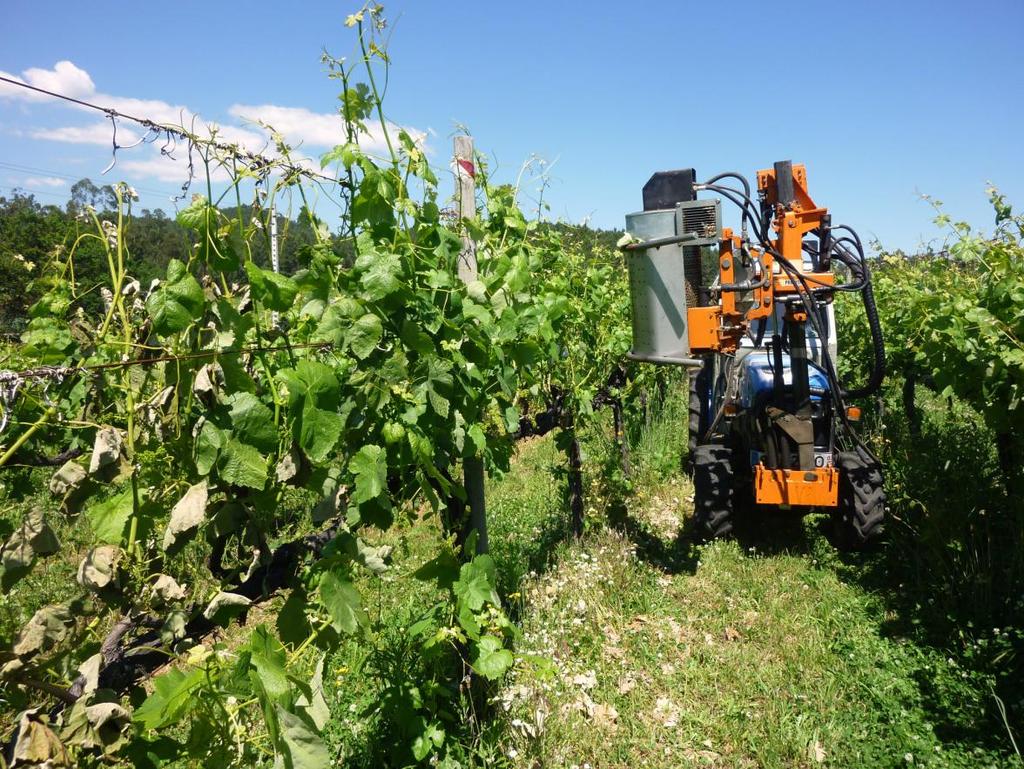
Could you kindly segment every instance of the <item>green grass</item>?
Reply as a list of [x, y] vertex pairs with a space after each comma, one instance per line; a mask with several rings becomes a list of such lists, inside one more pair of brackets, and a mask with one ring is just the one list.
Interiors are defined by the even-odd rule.
[[[623, 534], [609, 530], [594, 535], [566, 554], [555, 569], [532, 582], [524, 593], [525, 651], [551, 657], [555, 668], [548, 677], [526, 671], [511, 678], [501, 697], [508, 705], [509, 747], [518, 753], [518, 765], [672, 766], [688, 763], [730, 766], [904, 766], [909, 753], [920, 766], [986, 766], [981, 756], [940, 742], [930, 724], [918, 681], [922, 676], [955, 677], [956, 665], [882, 633], [880, 612], [871, 597], [841, 581], [833, 570], [799, 555], [757, 555], [730, 541], [695, 549], [692, 568], [669, 574], [638, 558], [636, 546]], [[532, 733], [541, 715], [544, 725], [535, 739]], [[975, 702], [980, 717], [986, 705]]]
[[[551, 659], [552, 666], [522, 666], [497, 695], [496, 719], [504, 725], [500, 751], [513, 766], [622, 767], [733, 766], [768, 767], [1020, 766], [999, 723], [988, 718], [994, 698], [956, 660], [937, 649], [891, 633], [893, 617], [882, 597], [867, 591], [854, 576], [857, 563], [837, 557], [815, 518], [761, 521], [741, 540], [696, 547], [684, 527], [692, 509], [692, 486], [678, 471], [679, 408], [670, 401], [664, 417], [640, 432], [635, 495], [623, 509], [620, 501], [606, 500], [607, 511], [591, 512], [593, 524], [584, 540], [559, 549], [549, 569], [526, 579], [519, 609], [524, 631], [523, 652]], [[941, 727], [952, 707], [988, 726], [980, 740], [946, 736]], [[602, 512], [609, 512], [618, 526], [598, 525]]]

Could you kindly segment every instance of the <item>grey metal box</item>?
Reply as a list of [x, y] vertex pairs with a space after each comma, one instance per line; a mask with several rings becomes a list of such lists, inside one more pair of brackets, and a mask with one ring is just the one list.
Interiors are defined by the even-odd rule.
[[[702, 362], [690, 356], [687, 326], [687, 307], [683, 263], [683, 245], [679, 242], [658, 247], [633, 249], [626, 252], [632, 307], [633, 346], [629, 358], [648, 362], [696, 367]], [[672, 209], [638, 212], [626, 216], [626, 228], [628, 233], [642, 241], [648, 241], [676, 237], [678, 223], [682, 221], [679, 206]], [[687, 245], [695, 241], [687, 239]]]
[[687, 201], [676, 203], [676, 232], [680, 235], [694, 235], [693, 239], [687, 241], [685, 245], [690, 246], [703, 246], [718, 245], [722, 237], [721, 200], [715, 199]]

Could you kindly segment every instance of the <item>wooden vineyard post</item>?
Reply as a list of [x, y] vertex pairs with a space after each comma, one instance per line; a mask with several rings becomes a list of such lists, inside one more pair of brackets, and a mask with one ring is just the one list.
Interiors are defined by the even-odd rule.
[[[463, 463], [464, 481], [469, 509], [469, 529], [477, 531], [476, 550], [478, 554], [488, 552], [487, 522], [486, 517], [484, 465], [482, 456], [465, 457]], [[456, 181], [456, 196], [460, 221], [476, 217], [474, 148], [472, 136], [454, 136], [454, 158], [453, 169]], [[466, 285], [477, 280], [477, 262], [475, 245], [468, 233], [462, 235], [462, 249], [458, 258], [458, 276]]]
[[[460, 220], [476, 217], [474, 147], [472, 137], [460, 135], [454, 137], [454, 171], [457, 185], [456, 194], [459, 216]], [[467, 233], [462, 236], [462, 248], [458, 260], [458, 277], [467, 284], [477, 279], [477, 262], [475, 245]]]

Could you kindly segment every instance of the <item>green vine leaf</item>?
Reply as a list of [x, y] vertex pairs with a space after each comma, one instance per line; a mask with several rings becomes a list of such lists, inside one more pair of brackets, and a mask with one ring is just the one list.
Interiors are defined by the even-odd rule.
[[361, 605], [361, 601], [358, 591], [351, 582], [333, 572], [325, 572], [321, 575], [319, 586], [321, 599], [330, 617], [332, 626], [340, 633], [352, 634], [368, 623], [368, 619]]
[[292, 698], [292, 688], [287, 676], [287, 655], [283, 646], [267, 629], [264, 625], [259, 625], [252, 633], [248, 646], [251, 657], [251, 662], [259, 677], [261, 685], [272, 701], [289, 705]]
[[363, 298], [369, 301], [379, 301], [400, 289], [401, 283], [400, 279], [401, 267], [400, 257], [395, 254], [379, 254], [371, 252], [360, 255], [356, 262], [356, 270], [365, 270], [360, 277], [360, 283], [364, 291]]
[[186, 672], [177, 668], [173, 668], [153, 680], [153, 691], [134, 712], [132, 720], [144, 730], [159, 729], [180, 721], [198, 702], [192, 695], [203, 683], [206, 677], [205, 669], [196, 668]]
[[365, 359], [373, 352], [383, 335], [383, 327], [379, 317], [371, 313], [367, 313], [358, 319], [352, 326], [346, 336], [346, 343], [352, 351], [355, 356], [361, 360]]
[[343, 419], [339, 413], [315, 407], [313, 400], [307, 400], [302, 411], [301, 419], [299, 423], [298, 440], [299, 445], [312, 462], [319, 464], [324, 462], [329, 458], [341, 435], [343, 427]]
[[253, 298], [269, 310], [284, 312], [290, 309], [298, 292], [298, 286], [292, 278], [267, 270], [261, 269], [252, 262], [248, 262], [245, 267], [250, 283]]
[[172, 259], [168, 265], [166, 281], [146, 300], [146, 309], [152, 319], [154, 332], [165, 336], [180, 332], [202, 316], [205, 306], [205, 301], [202, 288], [180, 260]]
[[322, 769], [333, 764], [333, 758], [322, 739], [302, 718], [277, 705], [275, 711], [280, 725], [281, 735], [284, 745], [284, 761], [286, 769]]
[[93, 503], [86, 510], [86, 516], [89, 520], [97, 541], [118, 545], [123, 542], [124, 534], [127, 523], [133, 512], [133, 492], [130, 484], [125, 489], [102, 502]]
[[387, 473], [387, 460], [385, 450], [379, 446], [371, 444], [362, 447], [351, 459], [349, 463], [349, 469], [355, 477], [355, 492], [352, 498], [356, 504], [367, 502], [381, 495], [386, 485]]
[[477, 655], [472, 663], [474, 670], [490, 680], [498, 680], [504, 675], [514, 662], [513, 654], [508, 650], [504, 648], [501, 640], [495, 636], [484, 635], [477, 644]]
[[465, 564], [461, 567], [459, 579], [455, 582], [453, 589], [456, 595], [470, 610], [477, 612], [488, 602], [495, 606], [500, 606], [500, 601], [496, 589], [496, 567], [492, 558], [487, 555], [478, 555], [469, 563]]
[[221, 453], [219, 467], [219, 476], [225, 481], [232, 484], [259, 490], [263, 489], [266, 484], [268, 473], [267, 461], [255, 447], [230, 439], [225, 445]]
[[208, 420], [204, 420], [196, 436], [194, 444], [195, 462], [197, 472], [201, 475], [208, 475], [216, 463], [221, 450], [227, 443], [227, 435]]
[[230, 407], [230, 422], [234, 436], [241, 441], [255, 447], [263, 453], [273, 452], [277, 447], [278, 439], [273, 412], [251, 392], [234, 393], [229, 399]]

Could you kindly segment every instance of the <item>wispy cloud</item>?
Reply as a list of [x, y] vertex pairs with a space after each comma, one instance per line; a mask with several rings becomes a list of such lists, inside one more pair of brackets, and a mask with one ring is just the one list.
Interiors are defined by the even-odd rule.
[[[76, 144], [92, 144], [108, 146], [112, 146], [112, 131], [110, 122], [92, 124], [85, 126], [67, 126], [50, 129], [34, 129], [28, 134], [33, 138]], [[118, 139], [120, 144], [130, 144], [138, 140], [138, 135], [134, 131], [118, 127]]]
[[[173, 157], [155, 153], [143, 158], [121, 156], [116, 167], [121, 175], [126, 175], [131, 178], [153, 179], [182, 185], [189, 177], [187, 151], [184, 149], [175, 153]], [[210, 166], [210, 181], [217, 182], [230, 182], [230, 175], [223, 166]], [[194, 175], [205, 180], [206, 171], [197, 158], [195, 158]]]
[[48, 176], [41, 176], [37, 177], [26, 177], [23, 184], [28, 187], [50, 187], [54, 188], [67, 186], [68, 182], [64, 179]]
[[[227, 111], [237, 119], [251, 123], [268, 125], [285, 137], [289, 143], [311, 148], [326, 149], [345, 142], [345, 125], [339, 113], [318, 113], [305, 108], [289, 107], [271, 104], [255, 105], [233, 104]], [[378, 121], [369, 121], [365, 132], [359, 138], [359, 143], [363, 150], [371, 154], [381, 155], [387, 152], [386, 134]], [[387, 133], [393, 144], [397, 144], [397, 136], [403, 128], [417, 144], [423, 144], [428, 136], [425, 131], [388, 122]]]

